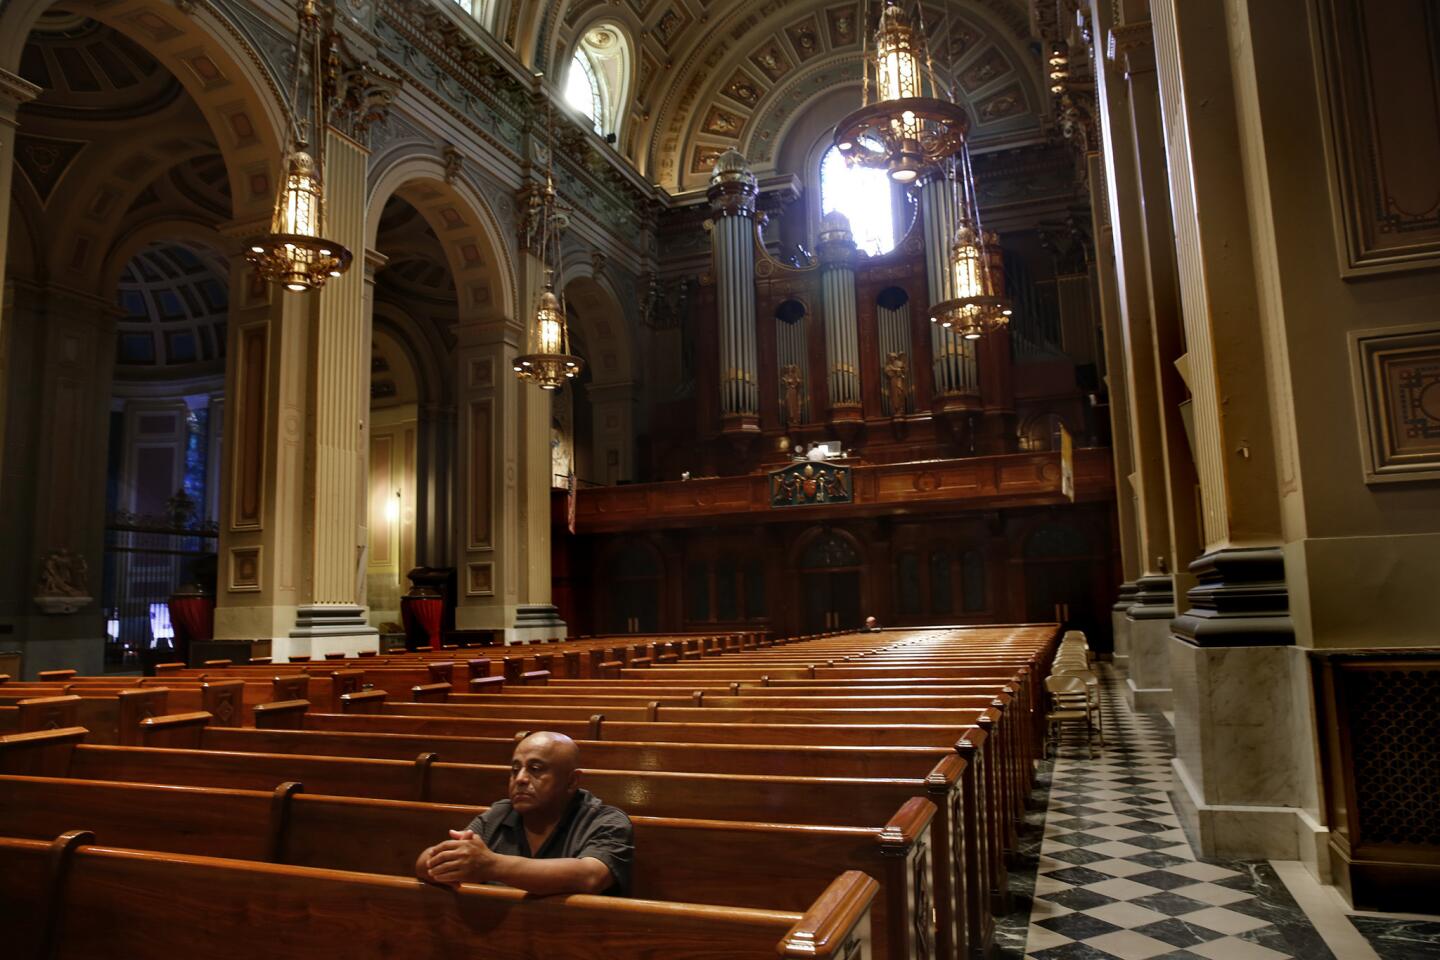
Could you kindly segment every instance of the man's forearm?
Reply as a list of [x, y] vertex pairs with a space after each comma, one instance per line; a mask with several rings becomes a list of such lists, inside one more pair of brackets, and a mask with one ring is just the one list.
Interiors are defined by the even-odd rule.
[[611, 885], [613, 880], [608, 867], [596, 858], [569, 858], [539, 859], [497, 854], [491, 879], [539, 895], [567, 893], [601, 893]]

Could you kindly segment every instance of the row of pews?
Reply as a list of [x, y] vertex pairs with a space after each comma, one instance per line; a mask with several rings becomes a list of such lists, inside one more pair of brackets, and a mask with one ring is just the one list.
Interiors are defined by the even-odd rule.
[[[114, 704], [115, 728], [102, 735], [78, 722], [0, 736], [0, 908], [17, 957], [234, 955], [254, 953], [244, 934], [261, 931], [272, 949], [350, 957], [533, 956], [762, 957], [980, 958], [990, 953], [995, 912], [1007, 909], [1007, 862], [1044, 732], [1039, 682], [1055, 652], [1055, 625], [891, 631], [775, 641], [757, 635], [616, 642], [617, 638], [491, 651], [485, 659], [418, 654], [337, 664], [175, 666], [156, 679], [56, 677], [34, 684], [0, 683], [0, 709], [40, 699], [93, 719]], [[503, 888], [467, 885], [455, 893], [411, 879], [415, 855], [504, 795], [516, 738], [545, 728], [579, 740], [585, 787], [632, 816], [637, 844], [632, 900], [584, 896], [536, 898]], [[137, 694], [150, 698], [148, 716], [117, 715]]]

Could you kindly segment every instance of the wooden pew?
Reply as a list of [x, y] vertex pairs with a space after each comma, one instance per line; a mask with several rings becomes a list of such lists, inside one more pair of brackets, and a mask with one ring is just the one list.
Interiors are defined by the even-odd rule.
[[80, 698], [68, 696], [40, 696], [36, 697], [23, 697], [16, 702], [0, 706], [0, 734], [14, 734], [50, 730], [76, 726]]
[[[385, 760], [83, 745], [72, 746], [65, 775], [83, 781], [185, 785], [231, 789], [268, 790], [285, 781], [300, 781], [319, 794], [390, 800], [472, 803], [506, 795], [509, 766], [437, 763], [431, 753], [410, 762]], [[884, 823], [913, 798], [927, 798], [932, 786], [922, 777], [881, 779], [782, 777], [589, 769], [585, 773], [586, 786], [634, 815], [684, 817], [711, 820], [747, 820], [861, 827]], [[936, 765], [940, 784], [949, 786], [934, 797], [941, 809], [930, 841], [940, 857], [949, 857], [952, 838], [950, 791], [958, 788], [963, 763], [953, 756]], [[947, 871], [933, 880], [943, 904], [941, 922], [953, 929], [951, 862], [937, 859], [935, 866]], [[7, 751], [0, 747], [0, 770], [15, 771]]]
[[[717, 958], [863, 958], [871, 956], [865, 930], [876, 883], [858, 872], [842, 874], [802, 913], [583, 896], [537, 899], [507, 888], [467, 885], [453, 891], [398, 877], [91, 846], [93, 835], [73, 832], [52, 841], [0, 839], [0, 901], [8, 905], [7, 946], [16, 957], [56, 960], [110, 956], [149, 960], [204, 956], [210, 960], [255, 960], [257, 930], [295, 956], [357, 960], [427, 960], [439, 956], [555, 957], [562, 960], [624, 956], [655, 960], [713, 960]], [[202, 922], [178, 923], [176, 917], [204, 918]]]
[[[36, 838], [51, 835], [57, 824], [83, 822], [118, 845], [170, 853], [222, 855], [231, 858], [409, 877], [418, 851], [484, 811], [485, 807], [333, 797], [305, 792], [292, 782], [270, 792], [0, 776], [0, 813], [13, 835]], [[923, 925], [917, 935], [909, 904], [928, 904], [928, 822], [934, 807], [916, 799], [880, 827], [847, 829], [763, 823], [717, 823], [691, 819], [635, 817], [636, 855], [632, 894], [643, 899], [688, 901], [737, 907], [809, 905], [837, 874], [852, 866], [879, 878], [881, 888], [875, 901], [876, 957], [929, 957], [933, 941], [911, 943], [913, 937], [932, 934]], [[757, 857], [766, 861], [764, 874], [752, 869]], [[918, 890], [909, 885], [917, 878], [923, 882]]]
[[[114, 687], [80, 683], [63, 684], [69, 695], [82, 699], [75, 718], [80, 725], [93, 726], [94, 741], [139, 744], [139, 721], [144, 718], [176, 713], [204, 712], [211, 715], [210, 723], [220, 726], [241, 726], [244, 718], [243, 699], [246, 686], [240, 681], [216, 681], [181, 687], [134, 686]], [[0, 690], [0, 704], [8, 705], [30, 695], [30, 685]], [[36, 695], [42, 695], [47, 688], [39, 685]]]

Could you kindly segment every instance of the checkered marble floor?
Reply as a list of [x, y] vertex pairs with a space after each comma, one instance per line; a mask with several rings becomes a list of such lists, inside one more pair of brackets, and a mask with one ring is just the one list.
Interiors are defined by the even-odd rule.
[[1038, 854], [1024, 956], [1029, 960], [1134, 960], [1207, 958], [1211, 960], [1332, 960], [1332, 956], [1265, 863], [1211, 862], [1197, 859], [1177, 819], [1170, 799], [1173, 734], [1164, 716], [1132, 713], [1118, 678], [1107, 672], [1103, 680], [1106, 747], [1093, 760], [1071, 739], [1054, 762]]

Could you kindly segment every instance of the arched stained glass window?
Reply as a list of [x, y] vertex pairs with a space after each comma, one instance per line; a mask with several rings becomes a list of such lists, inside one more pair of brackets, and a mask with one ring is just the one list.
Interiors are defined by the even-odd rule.
[[604, 116], [604, 100], [599, 79], [591, 63], [588, 55], [581, 49], [577, 49], [572, 57], [566, 80], [564, 94], [566, 102], [592, 121], [593, 127], [597, 133], [603, 133], [602, 124]]
[[892, 186], [885, 170], [848, 166], [839, 150], [832, 146], [823, 155], [820, 167], [821, 215], [837, 210], [849, 220], [854, 240], [858, 248], [874, 256], [890, 252], [897, 243]]

